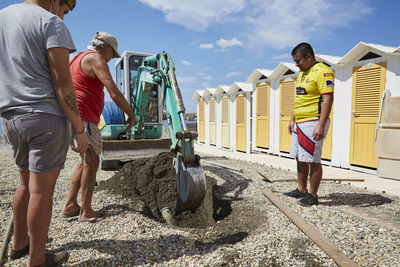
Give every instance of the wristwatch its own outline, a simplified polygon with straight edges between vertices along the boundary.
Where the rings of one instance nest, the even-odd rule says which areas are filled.
[[[87,133],[87,129],[84,125],[83,127],[83,130],[79,132],[75,132],[74,135],[83,134],[83,133]]]

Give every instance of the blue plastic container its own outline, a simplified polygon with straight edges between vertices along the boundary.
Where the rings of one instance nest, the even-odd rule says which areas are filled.
[[[105,122],[107,125],[114,124],[123,124],[124,120],[123,117],[123,113],[117,106],[114,102],[105,102],[103,111],[102,112]]]

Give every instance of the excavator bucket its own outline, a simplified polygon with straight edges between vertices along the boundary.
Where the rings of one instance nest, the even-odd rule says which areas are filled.
[[[171,139],[166,138],[164,139],[143,139],[121,140],[102,140],[101,166],[100,166],[102,170],[114,170],[118,168],[120,164],[120,162],[124,162],[136,159],[148,157],[152,157],[160,153],[165,152],[170,152],[171,143]]]
[[[184,164],[182,156],[178,154],[178,155],[173,161],[174,166],[176,170],[177,178],[177,191],[178,197],[176,205],[175,214],[176,216],[181,212],[186,210],[190,210],[194,212],[201,204],[204,198],[206,191],[206,182],[205,175],[202,168],[200,164],[200,159],[197,155],[194,163]]]

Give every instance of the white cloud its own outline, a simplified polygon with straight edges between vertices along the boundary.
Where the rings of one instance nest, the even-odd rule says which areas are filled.
[[[322,40],[332,38],[335,29],[349,26],[352,22],[361,20],[371,13],[370,0],[334,0],[305,0],[300,3],[296,0],[221,0],[217,1],[213,0],[138,0],[142,3],[160,11],[164,14],[167,22],[174,23],[195,31],[204,31],[217,24],[231,28],[234,27],[238,39],[236,45],[257,48],[270,47],[280,49],[290,48],[302,41]],[[226,52],[230,45],[236,42],[220,39],[221,48],[215,52]],[[198,48],[211,49],[216,46],[209,44],[200,44]]]
[[[212,76],[208,75],[207,74],[202,72],[198,72],[197,75],[201,77],[202,80],[211,80],[213,79]]]
[[[190,29],[198,31],[205,31],[212,23],[220,23],[229,19],[230,15],[241,11],[245,6],[246,0],[221,0],[217,1],[213,0],[204,0],[200,1],[196,0],[152,0],[139,0],[140,2],[160,11],[164,13],[166,21],[171,23],[175,23]]]
[[[193,83],[197,83],[199,82],[197,78],[192,76],[188,76],[186,77],[177,77],[177,80],[179,84]]]
[[[243,43],[239,40],[237,38],[233,38],[230,40],[226,40],[222,38],[215,43],[219,46],[223,48],[228,48],[234,46],[239,46],[243,47]]]
[[[347,26],[352,22],[360,19],[371,12],[365,0],[355,0],[351,1],[343,0],[336,1],[324,0],[311,0],[303,1],[300,5],[297,0],[288,0],[284,1],[276,0],[250,0],[251,6],[245,9],[248,11],[245,15],[244,22],[250,30],[246,34],[246,41],[249,45],[257,47],[262,46],[268,46],[280,49],[291,47],[302,41],[309,41],[317,38],[322,39],[329,37],[335,28]]]
[[[210,86],[208,82],[202,82],[201,85],[203,88],[209,88]]]
[[[235,72],[230,72],[225,75],[226,78],[229,78],[237,76],[242,75],[242,73],[237,71],[233,71]]]
[[[181,63],[187,66],[191,66],[193,64],[190,62],[185,60],[181,60]]]
[[[291,60],[292,58],[290,53],[283,53],[285,54],[281,54],[276,56],[271,57],[271,59],[278,60]]]
[[[200,69],[203,71],[211,70],[213,68],[209,67],[204,67]]]
[[[216,52],[217,52],[221,53],[226,52],[230,50],[226,48],[223,48],[214,50]]]
[[[202,43],[204,44],[200,44],[198,47],[198,48],[205,49],[211,49],[215,46],[211,43]]]

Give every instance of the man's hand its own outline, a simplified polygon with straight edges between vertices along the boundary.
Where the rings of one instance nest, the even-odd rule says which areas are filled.
[[[319,125],[317,125],[313,132],[312,136],[315,141],[318,141],[324,138],[324,128],[326,128]]]
[[[124,129],[123,133],[125,134],[135,125],[136,121],[136,117],[133,113],[133,115],[129,116],[125,123],[126,124],[128,124],[128,127]]]
[[[76,134],[75,137],[74,137],[77,142],[77,146],[76,147],[71,145],[71,149],[75,152],[79,153],[80,154],[84,153],[87,150],[89,142],[88,135],[85,133],[81,133],[83,134]]]
[[[295,121],[293,120],[291,120],[288,126],[288,132],[291,136],[294,130]]]

